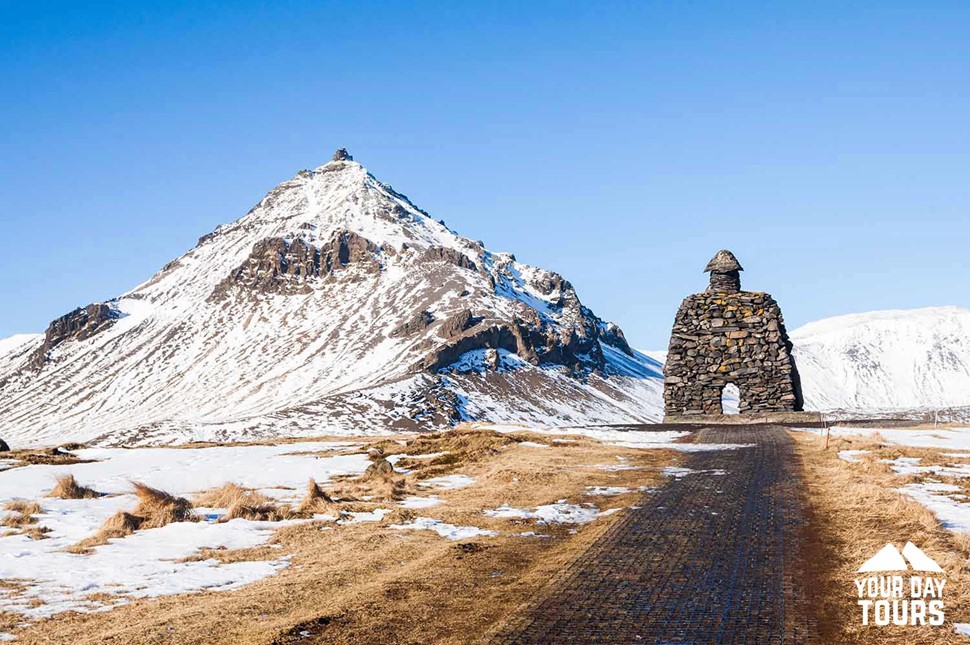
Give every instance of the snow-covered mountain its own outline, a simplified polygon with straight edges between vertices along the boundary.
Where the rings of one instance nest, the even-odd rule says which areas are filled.
[[[957,307],[934,307],[913,310],[873,312],[835,317],[808,324],[791,332],[796,362],[801,376],[806,409],[821,410],[879,411],[954,408],[970,406],[970,310]]]
[[[460,237],[338,150],[333,161],[298,175],[274,188],[244,217],[201,238],[197,247],[167,265],[145,283],[114,300],[78,309],[52,322],[46,333],[0,340],[0,437],[17,446],[89,439],[106,443],[165,443],[189,440],[223,440],[285,435],[356,434],[401,429],[443,427],[465,419],[544,424],[625,423],[660,419],[660,363],[629,348],[619,327],[603,321],[582,305],[570,283],[554,273],[520,263],[511,254],[489,252],[482,243]]]

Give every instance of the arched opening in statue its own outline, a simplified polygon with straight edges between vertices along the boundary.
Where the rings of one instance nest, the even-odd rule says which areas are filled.
[[[721,408],[722,414],[729,415],[735,415],[739,414],[740,402],[740,391],[737,385],[733,383],[729,383],[723,387],[721,395]]]

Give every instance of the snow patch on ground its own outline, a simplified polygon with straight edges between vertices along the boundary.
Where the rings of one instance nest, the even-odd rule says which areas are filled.
[[[451,540],[462,540],[477,537],[493,537],[498,535],[498,532],[469,526],[457,526],[445,523],[436,519],[421,517],[417,517],[410,523],[389,525],[389,528],[397,530],[430,530],[435,532],[441,536]]]
[[[689,431],[681,431],[617,430],[588,427],[569,427],[531,426],[496,424],[478,424],[478,427],[494,430],[500,432],[516,432],[527,431],[542,434],[566,436],[576,435],[591,438],[608,444],[626,447],[645,448],[666,447],[676,440],[689,435]],[[553,439],[557,442],[565,442],[561,439]]]
[[[620,486],[587,486],[587,491],[583,494],[590,496],[613,496],[633,492],[634,489]]]
[[[865,428],[848,426],[832,427],[830,433],[834,436],[870,436],[878,433],[887,443],[914,447],[937,448],[956,450],[970,450],[970,428],[942,428],[926,430],[890,428]]]
[[[347,512],[344,519],[338,520],[338,524],[353,524],[367,522],[377,522],[393,511],[389,509],[382,509],[378,508],[373,511],[367,512]]]
[[[433,507],[442,503],[442,500],[436,496],[423,497],[415,496],[405,498],[398,505],[403,508],[416,509]]]
[[[271,561],[224,563],[214,560],[179,562],[205,548],[244,549],[264,544],[285,522],[256,522],[240,519],[220,524],[208,521],[176,523],[115,539],[85,555],[65,552],[66,548],[95,533],[104,521],[119,510],[129,511],[137,505],[130,483],[133,479],[182,497],[231,482],[288,502],[300,499],[310,476],[322,483],[334,475],[362,473],[370,462],[365,454],[335,455],[327,454],[356,444],[328,442],[305,442],[267,446],[234,446],[193,449],[150,448],[134,449],[85,449],[73,453],[92,462],[69,465],[31,465],[0,472],[0,504],[16,499],[37,500],[43,511],[35,516],[38,526],[48,528],[47,539],[33,540],[21,534],[0,537],[0,579],[23,580],[24,590],[0,588],[0,607],[34,620],[68,610],[91,611],[104,610],[125,601],[90,600],[90,595],[101,594],[135,598],[234,589],[276,573],[289,564],[285,556]],[[111,496],[82,500],[51,499],[43,496],[53,487],[58,476],[72,473],[79,482]],[[353,514],[349,521],[374,521],[390,511],[376,511],[371,514]],[[202,516],[218,517],[220,509],[199,509]]]
[[[970,531],[970,504],[965,503],[961,487],[932,480],[918,483],[907,484],[896,490],[917,501],[932,511],[945,527],[954,531]],[[868,428],[841,427],[832,429],[834,435],[866,436],[878,433],[887,443],[911,447],[965,450],[970,449],[970,428],[941,428],[929,430],[886,428]],[[920,457],[902,457],[891,460],[882,460],[890,465],[893,471],[901,475],[936,475],[960,478],[970,477],[970,464],[922,466]],[[944,456],[960,459],[967,453],[952,453]]]
[[[721,476],[728,474],[724,469],[696,470],[684,467],[666,466],[661,469],[663,474],[666,476],[679,479],[689,475],[702,474],[707,474]]]
[[[970,505],[963,503],[952,498],[948,493],[958,493],[962,488],[953,485],[929,482],[914,484],[908,484],[897,490],[921,503],[934,513],[944,527],[954,531],[970,531]]]
[[[223,523],[191,522],[174,523],[157,529],[142,531],[95,548],[90,555],[77,555],[62,551],[76,540],[61,531],[49,534],[49,539],[36,541],[22,535],[0,538],[0,579],[25,580],[26,586],[22,593],[0,588],[3,610],[20,613],[30,619],[45,618],[64,611],[90,612],[118,603],[89,600],[89,596],[102,593],[139,598],[205,591],[231,590],[277,573],[288,564],[286,557],[269,561],[221,564],[218,560],[178,562],[204,547],[235,549],[249,548],[265,543],[277,529],[287,523],[254,522],[238,519]],[[73,500],[80,506],[84,500]]]
[[[301,442],[280,445],[224,446],[194,449],[160,448],[121,449],[109,448],[84,449],[72,452],[78,457],[92,462],[69,465],[32,465],[0,472],[0,502],[15,498],[33,499],[43,495],[52,488],[58,476],[70,473],[82,484],[104,493],[126,493],[131,491],[131,480],[139,481],[174,494],[185,495],[235,482],[249,488],[265,489],[271,496],[288,501],[297,501],[302,497],[307,481],[311,477],[322,483],[332,476],[361,474],[371,462],[364,454],[321,456],[309,453],[336,451],[356,444],[340,442]]]
[[[554,504],[542,505],[530,510],[515,508],[504,504],[497,509],[483,511],[486,516],[507,519],[534,519],[540,524],[583,524],[591,522],[608,512],[600,512],[596,506],[592,504],[579,505],[567,503],[563,500]]]
[[[850,463],[857,463],[860,461],[859,457],[866,454],[870,454],[871,451],[867,450],[842,450],[838,452],[838,457],[843,460]]]
[[[431,487],[443,490],[450,490],[464,488],[473,484],[475,479],[466,475],[458,474],[443,476],[420,481],[418,485],[424,487]]]

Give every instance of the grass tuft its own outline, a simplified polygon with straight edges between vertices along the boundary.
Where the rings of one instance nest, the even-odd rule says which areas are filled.
[[[330,512],[337,508],[338,504],[319,486],[315,480],[311,478],[308,482],[307,492],[303,499],[296,509],[297,514],[308,515]]]
[[[84,486],[78,484],[73,475],[67,474],[57,478],[57,482],[54,488],[48,493],[47,497],[65,499],[90,499],[103,496],[103,494],[96,491],[91,488]]]
[[[154,488],[140,482],[132,482],[139,504],[132,514],[143,519],[140,528],[145,529],[158,528],[174,522],[194,521],[198,519],[192,512],[192,504],[187,500]]]
[[[218,521],[226,522],[236,519],[244,519],[254,521],[268,521],[273,522],[296,518],[297,516],[288,505],[275,505],[271,503],[263,504],[249,504],[241,502],[230,507],[225,515]]]
[[[229,508],[239,504],[252,505],[260,505],[267,504],[270,500],[258,492],[241,486],[233,482],[229,482],[221,487],[202,492],[196,495],[193,500],[193,505],[197,507]]]
[[[35,501],[17,500],[13,500],[6,503],[3,507],[4,510],[28,516],[42,513],[42,507]]]

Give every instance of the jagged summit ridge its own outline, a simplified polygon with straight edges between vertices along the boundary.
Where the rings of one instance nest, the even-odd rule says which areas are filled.
[[[581,303],[572,285],[558,274],[520,263],[509,253],[494,253],[449,229],[375,177],[342,149],[328,162],[277,185],[244,216],[200,238],[199,244],[136,288],[109,303],[95,303],[50,328],[44,338],[0,348],[0,429],[37,442],[61,433],[113,441],[168,441],[207,438],[443,427],[464,419],[561,423],[655,420],[659,387],[643,375],[657,372],[657,364],[631,350],[618,326],[602,321]]]

